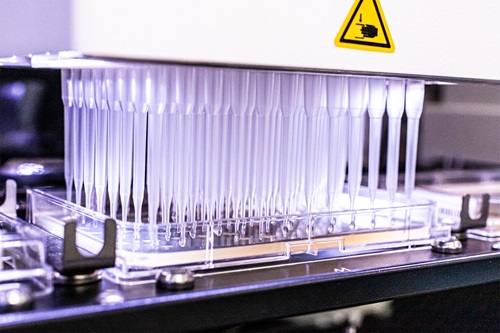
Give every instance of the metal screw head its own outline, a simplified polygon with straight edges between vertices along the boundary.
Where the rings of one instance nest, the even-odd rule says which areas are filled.
[[[170,269],[165,269],[161,271],[157,279],[157,286],[160,288],[175,291],[191,289],[194,287],[194,274],[190,270],[183,268],[174,268]]]
[[[28,309],[32,306],[33,302],[33,297],[32,290],[30,286],[22,283],[7,283],[5,284],[0,284],[0,312],[7,311],[5,312],[24,310]]]
[[[449,237],[451,238],[441,238],[435,239],[432,245],[432,250],[435,252],[447,254],[457,254],[462,252],[462,243],[454,236]]]

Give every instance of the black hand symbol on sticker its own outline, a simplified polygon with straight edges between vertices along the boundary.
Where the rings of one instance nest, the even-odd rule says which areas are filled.
[[[374,26],[373,25],[357,24],[362,26],[361,29],[362,37],[356,37],[361,39],[366,38],[373,38],[377,36],[378,34],[378,29]]]

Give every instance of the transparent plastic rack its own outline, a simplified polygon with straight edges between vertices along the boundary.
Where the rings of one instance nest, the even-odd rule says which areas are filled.
[[[52,268],[45,263],[45,245],[44,238],[38,230],[25,222],[1,213],[0,215],[0,285],[4,286],[13,286],[14,289],[24,288],[28,288],[31,296],[36,297],[51,293],[53,289],[52,278]]]
[[[467,229],[467,236],[489,241],[496,241],[500,240],[500,170],[496,169],[488,170],[475,170],[463,171],[459,170],[435,173],[432,172],[420,174],[419,182],[422,183],[416,189],[414,194],[416,198],[424,198],[432,201],[436,203],[436,218],[438,222],[443,225],[447,225],[451,227],[452,232],[461,228],[462,217],[464,212],[468,219],[477,220],[483,220],[483,226]],[[464,195],[468,196],[468,204],[463,206]]]
[[[194,269],[203,269],[286,260],[292,255],[301,253],[316,254],[321,250],[328,250],[332,256],[344,256],[426,244],[430,243],[432,238],[450,235],[448,228],[433,224],[434,204],[421,200],[408,203],[404,197],[398,195],[394,207],[384,207],[384,200],[376,200],[376,208],[302,214],[199,221],[187,223],[158,223],[154,229],[149,223],[118,222],[117,253],[117,264],[115,268],[107,271],[104,275],[120,283],[139,283],[152,282],[159,268],[171,266],[184,266]],[[107,216],[74,204],[63,199],[65,191],[33,189],[28,191],[28,221],[62,238],[65,222],[77,220],[77,245],[91,253],[98,253],[102,247],[104,236],[104,222]],[[370,202],[369,197],[361,197],[361,201]],[[344,194],[343,197],[348,204],[348,196]]]

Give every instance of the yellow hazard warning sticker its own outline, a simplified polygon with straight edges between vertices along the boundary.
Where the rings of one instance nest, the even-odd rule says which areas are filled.
[[[351,9],[337,35],[335,39],[335,45],[338,47],[351,48],[363,50],[393,53],[395,48],[382,8],[378,0],[356,0]]]

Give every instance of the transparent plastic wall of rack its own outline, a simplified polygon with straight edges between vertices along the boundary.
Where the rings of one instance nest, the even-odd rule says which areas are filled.
[[[45,264],[45,244],[43,236],[32,226],[24,222],[0,213],[0,284],[9,283],[19,283],[29,287],[34,297],[42,296],[51,293],[53,289],[52,278],[52,268]]]
[[[408,203],[404,197],[398,197],[393,207],[384,207],[385,200],[376,200],[376,209],[343,210],[305,214],[268,216],[260,218],[247,218],[159,224],[154,229],[149,223],[118,222],[117,255],[117,267],[105,271],[105,276],[120,284],[131,284],[153,282],[159,268],[171,266],[183,266],[195,269],[204,269],[269,262],[289,259],[293,254],[306,253],[313,255],[324,249],[333,256],[347,256],[378,251],[428,244],[432,238],[449,235],[449,229],[434,224],[434,204],[421,200]],[[103,243],[104,220],[106,216],[64,200],[64,190],[35,189],[28,191],[28,218],[30,222],[62,238],[64,223],[70,220],[77,220],[77,245],[93,254],[99,252]],[[365,196],[359,199],[369,205],[369,199]]]

